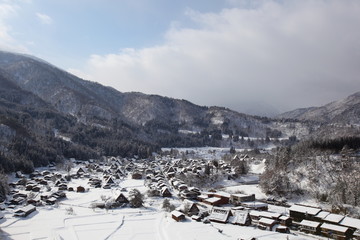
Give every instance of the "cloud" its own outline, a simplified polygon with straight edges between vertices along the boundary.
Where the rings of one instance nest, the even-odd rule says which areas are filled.
[[[49,25],[51,25],[53,23],[53,19],[49,16],[45,14],[40,13],[36,13],[36,15],[42,24]]]
[[[7,22],[7,20],[17,15],[18,6],[15,4],[10,3],[10,1],[4,1],[0,2],[0,50],[12,51],[21,52],[27,52],[26,48],[22,45],[17,42],[12,36],[11,32],[12,28],[11,27]]]
[[[290,0],[288,1],[256,1],[256,4],[246,5],[249,1],[239,1],[240,6],[223,10],[217,13],[201,13],[193,10],[185,12],[196,27],[189,28],[172,25],[165,35],[163,44],[141,49],[124,49],[119,52],[105,55],[91,55],[86,65],[81,71],[94,80],[114,87],[121,91],[137,91],[187,99],[201,105],[219,105],[242,111],[253,108],[254,113],[263,106],[271,105],[283,110],[323,104],[360,90],[360,43],[360,32],[358,28],[360,24],[360,2],[356,0],[308,0],[300,1]]]

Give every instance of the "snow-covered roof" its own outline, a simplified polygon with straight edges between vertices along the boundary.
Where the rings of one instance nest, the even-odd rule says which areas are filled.
[[[203,201],[205,201],[210,203],[214,203],[220,200],[221,200],[221,198],[215,197],[210,197],[212,198],[208,198]]]
[[[341,232],[346,232],[348,229],[348,227],[345,227],[337,225],[327,223],[323,223],[321,226],[321,228],[324,228],[330,230]]]
[[[291,218],[288,216],[280,216],[280,218],[278,219],[283,220],[287,220]]]
[[[271,219],[267,218],[263,217],[265,218],[261,218],[259,221],[260,224],[271,225],[275,224],[276,220]]]
[[[245,202],[241,204],[244,205],[246,207],[252,207],[254,208],[265,207],[269,205],[267,203],[257,202]]]
[[[294,211],[302,213],[311,215],[315,215],[319,213],[322,210],[319,208],[310,207],[298,205],[292,205],[289,209],[290,211]]]
[[[248,212],[246,211],[234,211],[233,214],[233,216],[229,218],[229,222],[234,224],[238,223],[239,224],[245,224],[248,216]]]
[[[323,219],[329,215],[331,213],[326,211],[322,211],[320,212],[315,216],[318,218]]]
[[[260,213],[259,211],[259,216],[263,217],[272,218],[278,218],[282,215],[279,213],[269,212],[261,211]]]
[[[252,196],[254,194],[247,195],[249,194],[244,194],[238,193],[240,194],[231,194],[231,196],[239,198]]]
[[[230,210],[225,209],[221,208],[213,208],[209,217],[209,220],[222,222],[226,222],[229,216]]]
[[[339,223],[343,218],[344,220],[344,216],[343,215],[335,214],[332,213],[328,215],[323,219],[326,221],[332,222],[335,223]]]
[[[229,193],[225,192],[216,192],[213,194],[218,196],[230,198],[231,195]]]
[[[172,215],[178,218],[178,217],[182,217],[180,216],[185,215],[179,211],[175,210],[171,212]]]
[[[345,217],[340,223],[340,224],[345,226],[354,228],[359,229],[360,229],[360,219],[357,219],[349,217]]]
[[[322,223],[306,220],[302,220],[300,223],[300,225],[308,227],[316,228]]]

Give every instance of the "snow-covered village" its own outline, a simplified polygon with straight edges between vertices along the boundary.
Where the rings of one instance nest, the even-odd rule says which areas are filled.
[[[84,161],[72,159],[66,165],[41,168],[28,175],[17,172],[12,175],[10,186],[10,197],[1,207],[1,239],[235,239],[360,239],[360,220],[340,214],[332,213],[329,206],[323,205],[313,199],[296,199],[276,198],[266,195],[259,187],[259,175],[264,171],[266,159],[257,159],[248,155],[246,151],[241,151],[230,154],[229,149],[213,148],[190,148],[188,149],[166,149],[152,161],[145,159],[105,158],[100,161]],[[239,171],[238,167],[247,168]]]
[[[360,240],[360,0],[132,0],[110,1],[90,0],[0,0],[0,240],[256,240],[324,240],[328,239]]]

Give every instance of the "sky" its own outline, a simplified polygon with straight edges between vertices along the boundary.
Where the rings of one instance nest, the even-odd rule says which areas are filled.
[[[319,106],[345,97],[360,90],[360,1],[354,0],[166,0],[0,0],[0,49],[34,55],[84,79],[98,82],[124,92],[141,92],[188,100],[198,105],[213,106],[222,106],[238,111],[252,114],[269,115],[302,107]]]

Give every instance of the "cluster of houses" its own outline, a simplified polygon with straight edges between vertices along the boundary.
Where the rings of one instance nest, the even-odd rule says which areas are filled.
[[[87,188],[119,188],[119,182],[126,177],[134,179],[144,179],[144,183],[155,196],[168,197],[178,196],[184,203],[179,208],[171,213],[174,220],[181,221],[185,219],[186,215],[196,221],[226,223],[244,226],[254,225],[261,229],[286,233],[295,227],[304,232],[339,239],[360,239],[360,220],[324,211],[319,208],[298,205],[294,205],[289,208],[289,216],[268,211],[268,203],[257,201],[254,194],[232,194],[215,190],[203,191],[196,187],[189,186],[181,179],[188,174],[199,175],[204,175],[206,171],[224,173],[231,177],[241,161],[246,159],[237,157],[226,163],[220,160],[216,164],[200,159],[189,159],[167,160],[161,159],[156,161],[136,160],[130,160],[115,158],[108,158],[101,162],[81,162],[76,170],[66,174],[62,174],[49,170],[31,173],[28,179],[20,173],[16,173],[17,181],[10,184],[11,190],[10,196],[6,202],[7,207],[14,209],[14,216],[26,217],[36,210],[36,206],[47,204],[51,205],[67,197],[65,191],[85,192]],[[115,196],[111,206],[107,206],[105,202],[95,203],[94,207],[104,208],[122,206],[129,203],[126,193],[127,189],[120,189],[119,193]],[[88,186],[69,186],[69,180],[79,178],[88,179]],[[0,219],[2,215],[0,210]]]
[[[222,207],[216,206],[211,206],[207,203],[201,202],[190,202],[186,199],[188,207],[184,208],[183,206],[172,212],[172,218],[177,221],[185,221],[186,215],[197,221],[203,220],[204,223],[212,222],[233,224],[243,226],[256,226],[260,229],[285,233],[289,233],[291,229],[299,230],[305,233],[319,235],[334,239],[360,239],[360,219],[357,219],[324,211],[319,208],[299,205],[292,205],[289,209],[289,215],[285,215],[264,210],[256,210],[248,208],[246,203],[236,207],[232,207],[228,205]]]
[[[320,208],[313,207],[300,205],[294,205],[289,208],[290,217],[294,220],[294,225],[298,226],[300,230],[309,233],[317,235],[321,235],[332,238],[337,239],[360,239],[360,219],[357,219],[338,214],[331,213]]]
[[[9,196],[3,205],[12,210],[13,208],[14,216],[25,217],[32,213],[32,212],[36,211],[36,206],[47,205],[53,205],[57,202],[61,200],[66,198],[66,194],[63,190],[68,190],[66,186],[68,181],[66,177],[61,174],[46,170],[41,172],[37,171],[34,172],[29,175],[29,178],[26,178],[21,172],[17,172],[15,175],[18,180],[9,184],[10,189]]]
[[[10,191],[6,200],[1,206],[5,206],[0,209],[0,217],[4,215],[1,211],[6,209],[4,208],[12,209],[13,215],[19,217],[25,217],[37,210],[36,207],[46,205],[53,205],[66,198],[66,191],[81,192],[85,192],[88,186],[69,186],[70,179],[85,178],[89,178],[89,187],[100,188],[98,187],[109,188],[116,185],[116,179],[120,179],[125,177],[130,170],[133,178],[142,178],[142,175],[135,171],[136,169],[134,164],[129,161],[112,158],[111,161],[107,161],[98,163],[90,162],[75,162],[80,166],[75,172],[63,173],[58,172],[54,166],[50,166],[47,170],[41,171],[35,171],[27,176],[18,171],[15,174],[16,181],[9,183]],[[115,199],[120,200],[120,195]],[[99,177],[92,177],[94,176],[101,176]]]
[[[176,177],[189,171],[193,174],[199,174],[207,163],[200,160],[179,160],[171,164],[168,162],[162,166],[163,173],[169,180],[170,184],[174,190],[178,192],[178,196],[185,201],[188,207],[182,207],[172,212],[172,218],[177,221],[183,221],[186,215],[197,221],[212,222],[227,223],[235,224],[245,226],[254,225],[261,229],[286,233],[292,228],[296,228],[303,232],[315,234],[338,239],[360,239],[360,220],[353,218],[320,210],[322,209],[296,205],[290,206],[289,210],[290,215],[284,215],[268,211],[268,204],[263,202],[256,201],[255,195],[235,194],[231,194],[224,192],[213,191],[203,192],[196,188],[187,186],[185,183]],[[226,164],[221,165],[223,171],[232,172],[236,161],[243,161],[243,159],[234,158],[230,164]]]

